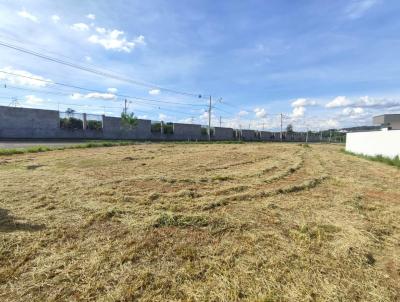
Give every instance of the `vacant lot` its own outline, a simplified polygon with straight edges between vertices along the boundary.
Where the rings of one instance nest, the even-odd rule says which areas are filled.
[[[56,151],[45,153],[0,157],[0,301],[171,301],[400,301],[400,169],[341,153],[339,146],[317,145],[306,147],[293,144],[143,144],[121,147]]]

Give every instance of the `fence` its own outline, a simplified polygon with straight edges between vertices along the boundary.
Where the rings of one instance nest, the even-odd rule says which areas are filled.
[[[50,110],[19,108],[0,106],[0,139],[24,138],[31,139],[126,139],[149,140],[193,140],[205,141],[209,139],[208,127],[194,124],[170,123],[138,119],[135,127],[124,127],[121,118],[71,112],[61,112]],[[236,129],[225,127],[211,127],[211,140],[229,141],[233,140],[256,141],[276,141],[299,142],[306,141],[310,142],[325,141],[334,141],[324,133],[302,132],[284,133],[245,129]]]

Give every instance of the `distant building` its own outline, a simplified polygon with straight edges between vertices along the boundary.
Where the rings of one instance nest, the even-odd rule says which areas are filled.
[[[383,128],[386,128],[390,130],[400,130],[400,114],[383,114],[385,115],[381,115],[373,117],[373,122],[375,125],[379,125]]]

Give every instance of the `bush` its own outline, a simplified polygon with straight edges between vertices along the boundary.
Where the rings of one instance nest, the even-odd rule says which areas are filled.
[[[102,130],[102,122],[100,121],[94,120],[91,120],[87,121],[87,129],[94,130]]]
[[[201,130],[201,134],[204,135],[208,135],[208,127],[202,127]],[[212,128],[210,129],[211,135],[212,137],[214,134],[214,129]]]
[[[138,123],[138,119],[135,117],[133,112],[131,113],[122,112],[121,115],[121,120],[122,126],[127,128],[132,129],[136,127]]]
[[[152,123],[151,126],[151,132],[156,133],[160,133],[161,131],[161,123],[159,122],[155,122],[157,123]]]
[[[173,134],[173,124],[171,123],[166,123],[164,124],[163,125],[163,133],[166,134]]]
[[[69,129],[83,129],[83,122],[81,119],[73,118],[75,117],[71,117],[67,118],[61,118],[60,121],[60,128]]]

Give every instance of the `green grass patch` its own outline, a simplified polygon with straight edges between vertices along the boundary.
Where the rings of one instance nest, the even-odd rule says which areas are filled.
[[[393,158],[386,157],[381,155],[373,156],[366,155],[362,154],[352,153],[354,152],[346,151],[345,149],[341,149],[341,152],[350,155],[365,159],[378,162],[381,162],[391,166],[396,166],[394,167],[400,168],[400,160],[399,156],[397,156]]]
[[[96,142],[91,142],[73,145],[63,146],[57,147],[37,146],[22,148],[0,149],[0,156],[4,156],[17,154],[36,153],[52,151],[58,150],[73,149],[93,148],[102,147],[106,147],[121,146],[132,145],[138,142],[132,141],[94,141]]]

